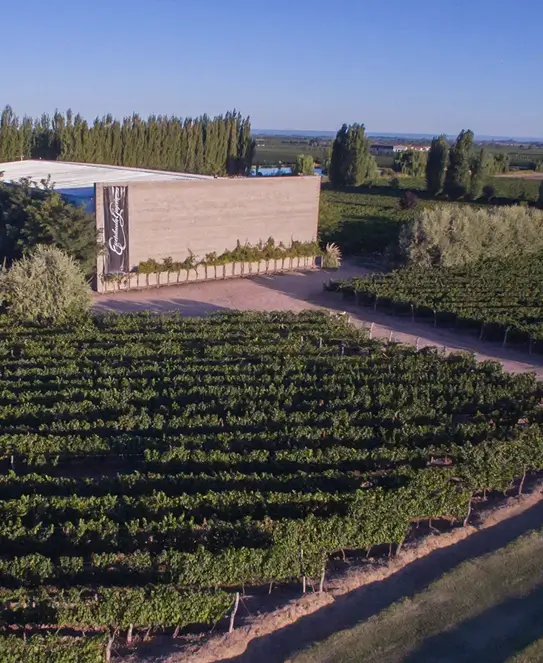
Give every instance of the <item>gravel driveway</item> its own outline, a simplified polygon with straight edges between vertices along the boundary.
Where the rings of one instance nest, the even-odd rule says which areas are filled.
[[[501,361],[507,370],[513,372],[535,371],[539,377],[543,379],[543,356],[530,354],[522,349],[501,348],[501,344],[478,340],[476,335],[458,332],[445,328],[435,328],[425,323],[412,323],[410,319],[393,317],[345,302],[339,294],[323,292],[322,283],[331,278],[348,278],[359,275],[368,270],[349,263],[337,271],[329,272],[319,270],[190,284],[179,286],[167,286],[153,289],[95,296],[95,311],[107,311],[128,312],[147,310],[157,312],[179,311],[188,316],[197,316],[223,310],[256,310],[265,311],[282,310],[299,311],[318,308],[333,311],[347,311],[355,325],[369,327],[373,322],[372,333],[374,337],[396,341],[421,347],[432,346],[443,348],[446,352],[464,350],[474,351],[480,361],[493,359]]]

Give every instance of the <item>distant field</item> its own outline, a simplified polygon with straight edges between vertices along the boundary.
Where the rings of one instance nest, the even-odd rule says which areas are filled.
[[[513,178],[517,179],[519,178],[523,179],[536,180],[543,180],[543,172],[525,171],[519,171],[515,172],[511,172],[496,176],[502,178]]]
[[[323,184],[321,192],[319,220],[319,237],[322,242],[337,242],[345,254],[356,255],[367,255],[375,253],[383,253],[391,243],[395,241],[403,223],[413,218],[420,209],[437,204],[437,200],[427,197],[424,178],[403,177],[381,178],[372,186],[353,187],[345,190],[333,190],[329,184]],[[513,204],[523,201],[529,203],[538,200],[540,182],[543,177],[543,173],[532,173],[533,177],[511,176],[494,177],[487,180],[494,190],[490,204]],[[414,191],[419,198],[419,204],[417,210],[401,210],[399,203],[406,190]],[[481,199],[476,204],[487,204],[487,200]],[[455,204],[464,205],[464,201]]]
[[[327,146],[323,145],[311,145],[309,141],[301,139],[296,141],[282,138],[271,138],[264,141],[258,140],[255,156],[253,160],[253,164],[266,165],[276,165],[280,162],[283,164],[291,164],[295,162],[298,154],[311,154],[316,162],[320,163],[327,155]]]
[[[395,604],[367,621],[349,630],[338,632],[321,644],[291,659],[292,663],[537,663],[543,661],[543,568],[541,561],[543,550],[543,536],[538,532],[521,538],[512,544],[486,556],[463,564],[434,583],[427,590]]]
[[[405,192],[404,190],[387,186],[385,181],[383,186],[354,188],[346,191],[334,190],[324,185],[321,194],[319,220],[319,237],[324,242],[337,242],[345,254],[358,255],[366,255],[374,253],[382,253],[397,237],[402,224],[414,217],[415,210],[402,211],[399,206],[400,199]],[[416,185],[420,183],[410,178],[401,179],[401,184]],[[432,204],[421,200],[421,206]]]
[[[277,165],[279,161],[284,164],[294,163],[297,155],[303,153],[310,153],[316,161],[321,162],[327,155],[332,140],[324,138],[318,139],[295,136],[265,136],[257,139],[257,147],[254,162],[263,165]],[[536,146],[518,146],[486,144],[485,148],[493,154],[504,153],[509,154],[510,166],[525,169],[534,169],[537,163],[543,160],[543,148]],[[392,168],[393,156],[378,155],[376,159],[377,165],[382,168]]]

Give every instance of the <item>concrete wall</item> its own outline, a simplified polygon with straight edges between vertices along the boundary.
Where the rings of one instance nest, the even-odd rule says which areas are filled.
[[[189,247],[198,258],[203,258],[206,253],[215,251],[219,254],[235,247],[237,241],[255,244],[260,240],[265,241],[271,237],[288,245],[292,240],[309,241],[316,239],[320,188],[320,176],[307,177],[217,179],[194,181],[129,182],[116,185],[128,185],[129,211],[129,258],[131,269],[148,258],[182,260],[187,257]],[[96,183],[95,190],[97,228],[103,231],[103,187],[108,186]],[[98,260],[98,289],[104,270],[103,257]]]

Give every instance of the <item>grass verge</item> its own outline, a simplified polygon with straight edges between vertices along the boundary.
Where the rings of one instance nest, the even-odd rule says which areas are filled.
[[[532,533],[489,555],[464,563],[429,586],[427,590],[395,604],[369,620],[351,629],[337,633],[322,643],[291,658],[292,663],[533,663],[543,662],[543,565],[540,560],[543,550],[543,537],[541,533]]]

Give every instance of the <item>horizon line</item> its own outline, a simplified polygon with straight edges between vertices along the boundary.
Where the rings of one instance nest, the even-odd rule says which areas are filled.
[[[382,136],[402,138],[401,137],[417,136],[423,138],[431,138],[443,135],[449,138],[454,138],[458,135],[454,133],[409,132],[393,131],[366,131],[366,135],[377,137]],[[335,135],[337,130],[290,129],[284,129],[256,128],[251,130],[251,133],[257,134],[260,132],[270,133],[272,132],[285,135],[290,135],[303,134],[307,135],[311,134],[316,135]],[[527,136],[502,135],[482,134],[475,134],[475,139],[482,139],[500,141],[537,142],[543,142],[543,137]]]

